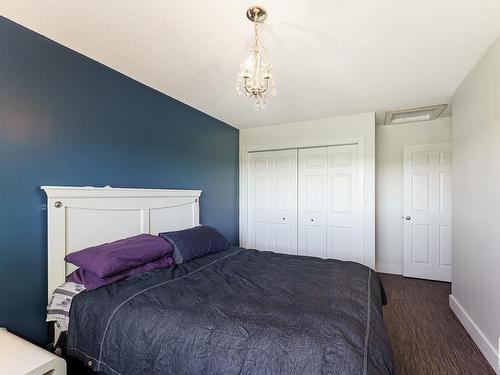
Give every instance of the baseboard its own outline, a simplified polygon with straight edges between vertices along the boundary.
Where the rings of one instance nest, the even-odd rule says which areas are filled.
[[[376,263],[376,271],[382,273],[395,274],[402,275],[402,265],[384,264],[380,263]]]
[[[453,295],[449,295],[449,303],[450,307],[464,327],[478,347],[485,357],[496,373],[500,375],[499,353],[493,344],[489,341],[481,330],[468,314],[462,306]]]

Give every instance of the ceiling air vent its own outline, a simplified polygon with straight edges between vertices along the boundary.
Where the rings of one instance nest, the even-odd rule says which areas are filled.
[[[448,104],[444,104],[440,105],[436,105],[416,108],[410,109],[400,110],[387,112],[386,115],[384,125],[392,125],[408,123],[414,122],[425,121],[433,120],[439,117],[443,111],[447,108]]]

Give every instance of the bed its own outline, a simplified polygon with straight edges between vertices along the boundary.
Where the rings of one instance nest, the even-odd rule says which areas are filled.
[[[96,372],[110,374],[394,374],[394,368],[392,352],[382,317],[382,306],[385,300],[382,284],[374,270],[357,263],[272,253],[234,247],[216,254],[212,254],[166,269],[155,270],[88,292],[82,292],[73,298],[67,335],[66,354]],[[86,241],[91,245],[103,239],[102,217],[117,216],[106,227],[106,234],[123,235],[121,225],[136,223],[143,232],[153,233],[190,227],[199,224],[198,213],[199,191],[177,191],[173,198],[170,191],[155,191],[154,199],[140,189],[129,190],[126,194],[118,189],[93,189],[70,193],[64,188],[46,188],[49,208],[49,252],[60,254],[49,258],[61,268],[63,276],[69,272],[60,255],[72,251]],[[65,241],[50,243],[62,229]],[[60,276],[52,279],[52,286],[65,281]],[[61,216],[54,221],[54,211]]]

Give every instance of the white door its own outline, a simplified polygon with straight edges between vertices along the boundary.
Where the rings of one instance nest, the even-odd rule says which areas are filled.
[[[363,216],[361,212],[363,205],[363,193],[359,178],[358,144],[328,147],[328,159],[327,204],[328,208],[327,215],[327,257],[364,263],[364,245]]]
[[[445,281],[451,281],[451,223],[452,211],[451,198],[452,184],[451,179],[452,149],[449,143],[404,146],[404,209],[403,213],[404,231],[404,261],[403,270],[404,276]]]
[[[318,147],[314,148],[300,149],[298,153],[299,177],[298,222],[298,254],[326,258],[327,252],[326,225],[327,227],[327,163],[328,147]]]
[[[298,253],[304,255],[355,261],[363,263],[364,259],[362,207],[363,201],[362,187],[359,177],[358,145],[344,145],[338,146],[299,149],[299,161],[298,248]]]
[[[289,150],[258,152],[248,153],[249,188],[248,193],[248,246],[252,248],[290,254],[297,254],[297,149]]]

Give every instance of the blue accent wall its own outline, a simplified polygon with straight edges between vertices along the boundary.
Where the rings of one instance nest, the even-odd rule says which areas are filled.
[[[84,185],[124,187],[202,189],[200,222],[216,227],[234,244],[238,244],[238,130],[228,125],[12,22],[0,16],[0,305],[0,325],[19,335],[39,344],[46,343],[48,335],[45,317],[47,278],[47,225],[46,196],[40,189],[40,185]],[[165,69],[165,75],[177,73]]]

